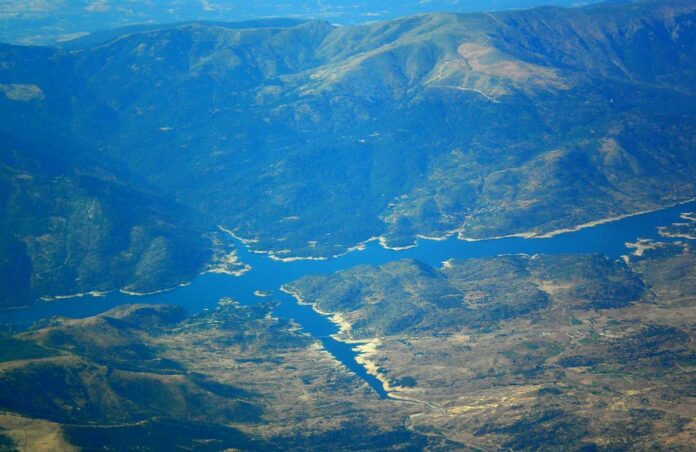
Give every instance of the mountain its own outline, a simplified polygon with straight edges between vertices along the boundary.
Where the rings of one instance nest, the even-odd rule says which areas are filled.
[[[355,1],[337,0],[293,0],[237,3],[217,0],[153,0],[146,2],[131,2],[126,5],[116,0],[62,0],[58,2],[45,2],[17,0],[6,0],[0,4],[0,41],[22,44],[54,44],[93,32],[101,32],[107,29],[155,24],[184,22],[196,20],[227,21],[255,20],[259,18],[291,17],[309,19],[320,19],[337,23],[348,24],[387,19],[418,13],[449,11],[466,12],[526,8],[547,4],[571,6],[576,3],[571,0],[432,0],[427,1],[407,0],[396,2],[385,0],[359,0]]]
[[[211,256],[211,242],[202,235],[204,231],[191,218],[192,212],[118,169],[108,168],[69,146],[54,148],[48,133],[44,136],[29,139],[26,147],[12,139],[2,140],[0,154],[0,307],[16,307],[28,304],[38,297],[62,296],[86,292],[124,289],[134,292],[148,292],[170,287],[189,281],[192,275],[204,268]]]
[[[696,196],[695,150],[696,2],[689,0],[645,1],[602,4],[573,9],[546,7],[523,11],[470,14],[429,14],[342,28],[320,21],[250,23],[233,26],[197,23],[129,32],[114,38],[87,40],[72,48],[0,46],[0,137],[14,159],[9,168],[25,168],[44,151],[75,158],[59,176],[79,182],[33,179],[39,185],[50,183],[56,196],[96,199],[107,221],[93,220],[105,230],[74,255],[91,267],[84,275],[70,259],[67,272],[61,274],[65,253],[49,252],[38,246],[51,227],[24,232],[6,225],[4,262],[32,284],[10,289],[6,298],[130,286],[144,290],[166,287],[189,278],[204,267],[206,241],[200,238],[220,225],[254,242],[251,247],[283,257],[332,255],[378,235],[390,246],[408,246],[419,236],[437,237],[455,233],[465,239],[517,234],[543,234],[610,217],[657,208]],[[36,219],[83,217],[88,200],[37,209],[28,201],[7,207],[3,220],[11,222],[34,209]],[[87,225],[66,228],[81,244],[90,242]],[[5,171],[3,188],[16,183],[13,169]],[[140,208],[137,216],[123,206],[136,202]],[[140,227],[154,229],[133,239]],[[93,168],[104,169],[96,182]]]
[[[148,24],[100,32],[53,47],[0,44],[0,309],[16,309],[38,300],[96,291],[155,292],[188,282],[206,270],[246,277],[210,276],[170,295],[142,297],[143,304],[117,306],[126,296],[64,301],[55,308],[71,317],[48,317],[46,306],[30,306],[16,324],[0,325],[0,450],[522,450],[693,450],[696,439],[694,409],[696,349],[693,302],[696,298],[696,216],[689,204],[550,240],[498,240],[452,248],[455,239],[397,254],[374,248],[325,262],[280,263],[271,259],[333,256],[377,239],[383,247],[407,247],[424,238],[478,239],[510,235],[541,236],[696,198],[696,0],[636,0],[588,6],[470,14],[436,13],[352,26],[299,18],[224,23],[189,20],[172,25]],[[63,1],[61,12],[84,8],[117,19],[130,13],[105,2]],[[164,4],[155,0],[127,3],[133,12]],[[597,247],[611,255],[556,253]],[[28,2],[40,17],[49,2]],[[308,8],[341,2],[303,2]]]

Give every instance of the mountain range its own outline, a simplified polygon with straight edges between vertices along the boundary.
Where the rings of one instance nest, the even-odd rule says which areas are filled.
[[[223,21],[227,22],[263,18],[287,17],[320,19],[342,24],[349,24],[388,19],[419,13],[451,11],[456,12],[468,12],[527,8],[549,4],[569,6],[576,4],[573,0],[404,0],[397,2],[385,0],[359,1],[331,0],[270,0],[262,2],[248,2],[217,0],[157,0],[124,2],[120,0],[60,0],[56,1],[26,0],[5,0],[0,5],[0,41],[22,44],[55,44],[94,32],[126,26],[140,27],[144,24],[164,24],[196,20]]]
[[[541,235],[603,219],[653,209],[696,197],[696,2],[689,0],[644,0],[570,8],[549,7],[496,13],[419,15],[362,25],[339,27],[323,21],[273,20],[229,24],[198,22],[105,33],[82,38],[60,47],[0,45],[0,193],[1,305],[20,306],[38,297],[120,289],[144,293],[181,284],[205,269],[212,255],[210,234],[221,226],[250,241],[251,249],[271,252],[276,258],[333,256],[376,236],[391,247],[411,246],[418,237],[484,238],[517,234]]]

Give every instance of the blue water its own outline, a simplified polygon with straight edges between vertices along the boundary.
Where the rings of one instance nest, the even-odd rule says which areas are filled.
[[[100,297],[82,297],[48,303],[39,302],[26,309],[14,310],[0,312],[0,323],[9,323],[19,328],[26,327],[38,320],[54,316],[82,318],[101,313],[118,305],[130,303],[171,304],[183,307],[192,313],[214,308],[221,297],[230,297],[246,305],[257,303],[263,299],[253,295],[256,290],[273,292],[273,297],[281,302],[274,315],[293,319],[306,331],[321,341],[330,353],[369,384],[380,397],[388,397],[381,383],[355,361],[356,353],[350,345],[337,341],[330,336],[338,332],[338,328],[325,317],[315,312],[309,306],[299,305],[293,297],[278,290],[282,285],[309,274],[326,274],[364,264],[377,265],[404,258],[414,258],[438,268],[443,261],[453,258],[489,257],[504,254],[530,254],[602,253],[615,258],[628,253],[624,243],[643,238],[666,240],[658,236],[656,227],[680,221],[679,214],[696,210],[696,201],[658,211],[639,215],[546,239],[509,238],[471,242],[461,241],[453,237],[444,241],[419,240],[417,247],[402,251],[386,250],[373,241],[362,250],[324,261],[304,261],[284,262],[274,261],[266,255],[251,252],[240,242],[236,243],[240,260],[252,266],[251,270],[240,277],[218,274],[205,274],[194,279],[190,285],[162,293],[139,297],[135,297],[116,292]]]

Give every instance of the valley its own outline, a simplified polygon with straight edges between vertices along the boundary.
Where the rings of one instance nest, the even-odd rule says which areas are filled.
[[[239,252],[241,260],[251,262],[249,271],[239,276],[208,274],[175,291],[135,299],[121,294],[112,309],[97,315],[73,310],[81,306],[95,308],[103,299],[57,301],[45,304],[85,319],[53,317],[3,339],[5,354],[0,370],[0,403],[16,415],[44,419],[20,424],[38,435],[53,424],[53,440],[81,447],[98,447],[105,442],[136,448],[142,435],[167,435],[169,441],[192,441],[191,447],[262,449],[279,446],[311,449],[333,443],[340,448],[357,430],[373,432],[363,437],[365,448],[405,445],[434,448],[464,447],[486,449],[501,443],[522,450],[550,444],[568,446],[688,448],[694,434],[690,395],[693,369],[693,272],[696,268],[689,245],[679,239],[665,242],[657,226],[689,217],[693,203],[545,239],[502,239],[489,242],[487,255],[441,260],[435,249],[453,256],[447,241],[427,242],[403,252],[374,247],[342,257],[375,260],[370,266],[340,260],[280,262],[263,255]],[[630,243],[639,231],[655,244],[639,255],[622,246],[626,259],[598,254],[568,254],[553,241],[568,237],[566,243],[599,246],[579,236],[606,237],[613,226]],[[315,273],[285,284],[285,290],[301,299],[301,305],[283,291],[253,290],[286,266],[285,278],[300,277],[309,264]],[[498,254],[490,244],[502,241],[508,247],[515,242],[555,250],[560,254]],[[432,264],[402,257],[422,248]],[[16,421],[6,422],[8,441],[17,441]],[[31,382],[56,390],[47,400]],[[102,419],[99,424],[80,425],[82,417]],[[121,441],[104,433],[108,430],[127,435]],[[475,248],[484,242],[457,242]],[[79,411],[70,408],[79,393]],[[167,415],[157,414],[167,399]],[[97,381],[104,396],[94,397]],[[188,437],[170,436],[173,428]],[[384,252],[386,263],[375,263]]]
[[[126,10],[108,2],[62,1],[54,7],[45,2],[0,5],[0,80],[0,450],[654,450],[693,450],[696,446],[696,257],[696,0],[637,0],[508,10],[509,6],[534,6],[535,0],[500,0],[493,11],[464,13],[460,2],[355,2],[349,11],[342,1],[267,3],[236,9],[217,2],[134,2]],[[295,10],[285,19],[273,12]]]
[[[268,251],[281,258],[335,256],[376,236],[392,249],[412,246],[419,237],[442,237],[454,231],[462,238],[480,239],[529,233],[540,235],[603,219],[656,209],[694,198],[694,63],[696,57],[693,1],[675,0],[475,14],[427,14],[340,28],[323,21],[263,21],[222,24],[188,23],[78,40],[69,48],[0,45],[0,135],[2,147],[2,268],[14,281],[0,301],[5,306],[25,305],[40,297],[122,289],[140,293],[166,289],[191,279],[208,266],[220,226],[247,240],[253,250]],[[493,96],[499,103],[491,102],[475,90]]]

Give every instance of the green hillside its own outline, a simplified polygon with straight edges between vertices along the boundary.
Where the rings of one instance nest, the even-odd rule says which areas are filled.
[[[206,259],[202,237],[220,225],[256,242],[252,247],[285,256],[328,256],[375,236],[384,236],[389,246],[411,245],[418,235],[482,238],[513,234],[540,234],[605,218],[659,207],[696,196],[695,153],[696,2],[681,0],[605,4],[575,9],[549,8],[490,14],[428,14],[358,26],[338,27],[319,21],[233,26],[199,23],[134,31],[104,42],[96,40],[71,50],[0,46],[0,132],[9,161],[3,171],[4,233],[5,264],[23,282],[5,296],[11,304],[29,296],[129,286],[139,290],[162,288],[189,278],[202,268]],[[28,182],[21,172],[44,152],[54,152],[62,167]],[[10,224],[25,215],[36,216],[29,231]],[[59,197],[40,208],[35,201]],[[93,176],[94,167],[103,169],[103,176]]]

